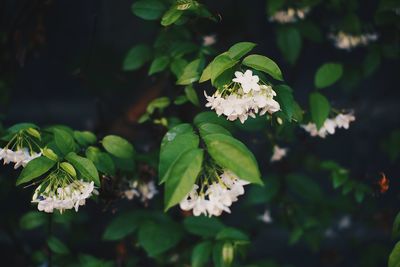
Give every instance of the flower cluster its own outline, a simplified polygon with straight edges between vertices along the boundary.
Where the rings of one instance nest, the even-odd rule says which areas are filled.
[[[33,151],[30,151],[26,148],[20,148],[15,151],[11,150],[6,147],[1,149],[0,150],[0,160],[3,160],[4,164],[13,163],[15,163],[14,168],[15,169],[19,168],[20,166],[25,167],[28,163],[30,161],[42,155],[40,154],[42,153],[37,153]]]
[[[206,107],[209,107],[213,110],[215,110],[218,116],[225,115],[230,122],[239,119],[243,124],[249,116],[255,118],[255,114],[263,115],[267,112],[271,114],[280,110],[280,106],[278,102],[272,98],[277,95],[271,86],[259,83],[260,81],[258,76],[253,74],[251,70],[247,70],[243,73],[238,71],[234,73],[236,77],[231,81],[233,82],[231,86],[226,86],[221,92],[217,91],[211,96],[205,95],[207,102]]]
[[[62,213],[64,210],[71,209],[75,208],[75,211],[78,211],[79,207],[85,205],[86,199],[91,197],[93,193],[97,192],[94,188],[94,182],[85,182],[81,180],[74,180],[66,185],[60,181],[55,182],[57,183],[50,182],[46,188],[42,188],[45,182],[38,186],[36,189],[32,199],[32,203],[38,203],[38,211],[43,211],[47,213],[53,213],[54,209],[58,210]]]
[[[196,216],[202,215],[215,216],[220,216],[223,211],[230,213],[230,207],[233,202],[237,201],[239,196],[244,194],[244,185],[250,184],[246,181],[242,180],[231,171],[225,170],[219,177],[218,181],[215,181],[210,184],[204,183],[201,188],[196,184],[186,197],[180,202],[181,209],[186,211],[193,210],[193,214]]]
[[[352,114],[339,114],[334,118],[326,119],[322,127],[318,130],[317,126],[313,123],[309,123],[305,125],[300,126],[305,130],[310,133],[310,135],[314,137],[317,136],[324,138],[329,134],[334,134],[336,128],[341,128],[348,129],[351,122],[355,121],[355,116]]]
[[[333,40],[335,47],[339,49],[350,50],[355,47],[368,45],[370,42],[375,41],[378,39],[378,35],[375,33],[369,33],[357,35],[353,35],[340,31],[336,34],[331,34],[330,33],[329,38]]]
[[[299,20],[303,20],[306,16],[309,13],[310,9],[309,7],[306,7],[298,9],[293,8],[289,8],[285,10],[282,10],[275,12],[275,14],[268,19],[272,22],[277,22],[281,24],[291,23],[295,22]]]
[[[151,182],[146,183],[135,181],[129,184],[130,188],[124,192],[125,197],[130,200],[134,199],[135,196],[140,197],[142,202],[146,202],[151,199],[157,194],[158,194],[158,191],[155,185],[154,181],[149,181]]]

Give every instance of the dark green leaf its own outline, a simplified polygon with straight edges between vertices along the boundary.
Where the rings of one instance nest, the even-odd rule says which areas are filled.
[[[236,65],[238,61],[231,58],[226,54],[225,53],[218,56],[212,61],[211,66],[211,80],[212,84],[214,84],[217,78],[227,70],[231,68]]]
[[[197,106],[199,106],[199,100],[197,94],[192,85],[189,85],[185,87],[185,94],[188,100],[192,103]]]
[[[198,216],[191,216],[184,219],[184,226],[185,228],[189,233],[203,237],[215,237],[219,231],[223,229],[224,228],[224,224],[220,222],[221,221],[214,217]]]
[[[284,57],[287,61],[288,62],[293,65],[297,60],[300,54],[300,53],[302,46],[302,41],[301,36],[299,32],[296,28],[292,27],[280,27],[277,31],[277,44],[280,50]]]
[[[122,239],[131,234],[138,228],[140,221],[140,217],[137,212],[129,212],[120,215],[115,218],[111,222],[107,227],[103,235],[103,240],[113,241]]]
[[[241,42],[237,43],[228,49],[228,56],[233,59],[238,60],[252,50],[256,45],[255,43],[249,42]]]
[[[148,20],[154,20],[159,19],[165,10],[165,7],[163,3],[159,1],[155,0],[142,0],[134,2],[131,8],[133,13],[137,16],[143,19]]]
[[[74,151],[76,146],[72,135],[71,135],[66,131],[57,128],[53,130],[54,134],[54,138],[55,142],[56,145],[63,155],[65,155],[69,153]]]
[[[182,74],[179,78],[177,82],[178,85],[187,85],[192,83],[198,80],[200,76],[200,71],[202,67],[203,63],[203,60],[201,59],[196,59],[188,64],[184,69]]]
[[[166,12],[165,12],[161,20],[161,25],[166,26],[168,26],[176,22],[182,16],[183,12],[183,10],[178,10],[176,6],[174,5]]]
[[[111,157],[106,153],[95,147],[88,147],[86,151],[86,157],[93,162],[97,169],[101,172],[110,175],[115,175],[115,166],[113,161]]]
[[[21,228],[25,230],[30,230],[38,227],[45,224],[48,218],[45,213],[37,211],[30,211],[22,216],[19,223]]]
[[[326,97],[319,93],[313,92],[315,93],[310,94],[309,98],[309,102],[312,121],[316,124],[318,129],[323,126],[323,125],[325,121],[328,117],[330,112],[330,106],[329,102],[326,98]]]
[[[46,157],[41,156],[30,161],[22,171],[16,182],[16,185],[18,185],[29,182],[34,179],[44,174],[50,170],[56,163],[56,161],[51,160]]]
[[[324,88],[329,86],[333,84],[340,79],[343,73],[343,68],[342,64],[336,63],[325,63],[317,70],[314,81],[316,88]]]
[[[74,137],[76,141],[77,141],[79,145],[84,146],[92,145],[92,144],[96,143],[97,140],[96,135],[89,131],[74,131]]]
[[[123,64],[123,70],[128,71],[139,69],[141,67],[148,61],[150,60],[151,56],[151,50],[148,45],[140,44],[130,49],[125,57]]]
[[[253,69],[258,70],[264,72],[268,74],[272,77],[277,80],[283,81],[283,78],[282,73],[278,66],[274,61],[267,57],[260,55],[248,55],[242,62],[243,65],[253,68]]]
[[[58,239],[56,237],[52,236],[53,237],[49,237],[49,238],[47,241],[48,246],[53,253],[64,255],[69,254],[70,251],[66,245]]]
[[[242,179],[254,183],[259,184],[263,184],[262,180],[261,180],[257,162],[254,156],[248,149],[244,144],[230,136],[223,134],[210,134],[203,137],[210,155],[215,161],[219,165],[223,168],[231,171],[237,175]]]
[[[65,157],[75,168],[78,172],[80,176],[84,179],[88,181],[92,181],[98,186],[100,186],[100,182],[98,172],[93,162],[86,158],[80,156],[73,152],[71,152]]]
[[[397,242],[395,246],[390,254],[389,258],[388,267],[400,267],[400,242]]]
[[[119,158],[130,159],[134,157],[134,149],[131,143],[129,142],[125,139],[115,135],[109,135],[105,137],[104,137],[102,141],[102,146],[103,144],[104,149],[112,155]]]
[[[155,58],[151,64],[150,67],[148,74],[151,75],[162,71],[165,70],[169,63],[169,57],[167,56],[161,56],[156,58]]]
[[[194,267],[202,267],[206,265],[209,260],[210,256],[211,256],[213,245],[210,241],[204,241],[204,242],[197,244],[194,248],[192,252],[191,259],[191,266]]]
[[[214,134],[218,133],[227,135],[231,136],[231,134],[228,130],[221,126],[217,124],[211,123],[203,123],[198,126],[200,134],[203,137],[209,134]]]
[[[295,102],[293,95],[292,90],[289,86],[285,85],[278,85],[273,88],[277,94],[276,99],[279,103],[282,110],[290,121],[293,115]]]
[[[178,203],[191,191],[196,180],[201,170],[203,159],[204,151],[196,148],[187,151],[180,155],[178,159],[172,164],[169,178],[165,181],[165,210],[167,210]]]

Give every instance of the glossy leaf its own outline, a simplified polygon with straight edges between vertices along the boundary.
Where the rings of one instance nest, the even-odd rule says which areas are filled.
[[[315,93],[310,94],[309,98],[309,102],[312,121],[317,125],[318,129],[323,126],[323,125],[325,121],[328,117],[330,112],[330,106],[329,102],[326,98],[326,97],[319,93],[313,92]]]
[[[46,173],[56,164],[56,161],[54,161],[46,157],[41,156],[30,161],[22,171],[16,182],[16,185],[18,185],[29,182],[36,178],[37,178]]]
[[[100,186],[100,182],[98,172],[95,166],[92,161],[86,158],[80,156],[73,152],[71,152],[66,156],[66,160],[72,164],[78,172],[79,176],[88,181],[92,181],[98,186]]]
[[[104,137],[102,141],[102,146],[103,144],[104,149],[112,155],[119,158],[130,159],[134,157],[134,149],[131,143],[129,142],[125,139],[121,137],[114,135],[109,135],[105,137]]]
[[[268,74],[272,77],[277,80],[283,81],[283,78],[281,70],[275,62],[269,58],[261,55],[248,55],[242,62],[243,65],[250,67],[256,70],[258,70],[264,72]]]
[[[314,83],[317,89],[318,88],[324,88],[330,86],[340,79],[343,73],[343,67],[341,64],[337,63],[324,63],[317,71],[314,79]]]

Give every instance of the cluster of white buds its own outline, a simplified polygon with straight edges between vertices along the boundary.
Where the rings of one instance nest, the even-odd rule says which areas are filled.
[[[302,8],[298,8],[300,9],[293,8],[289,8],[285,10],[280,10],[274,13],[269,19],[272,22],[276,22],[282,24],[291,23],[295,22],[299,20],[303,20],[310,11],[310,7],[306,7]]]
[[[378,39],[378,35],[375,33],[368,33],[364,34],[356,35],[349,34],[342,31],[340,31],[336,34],[331,34],[330,33],[329,38],[333,40],[334,44],[335,47],[339,49],[350,50],[353,48],[360,46],[365,46],[369,44],[370,42],[375,41]]]
[[[86,199],[90,198],[93,194],[97,194],[97,191],[94,187],[94,182],[86,182],[82,180],[73,180],[68,183],[65,183],[64,179],[61,179],[55,176],[50,176],[48,180],[46,180],[40,185],[36,189],[32,199],[32,203],[38,203],[38,211],[43,211],[47,213],[53,213],[54,210],[59,210],[61,214],[64,210],[73,209],[78,212],[79,206],[85,205]],[[48,185],[46,181],[49,181]],[[46,188],[42,187],[46,186]]]
[[[305,130],[310,133],[310,135],[314,137],[317,136],[324,138],[329,134],[334,134],[336,128],[341,128],[348,129],[351,122],[355,121],[355,117],[354,115],[350,113],[351,114],[339,114],[334,118],[332,118],[326,119],[323,125],[319,130],[316,125],[317,124],[311,123],[311,122],[305,125],[301,125],[301,127]]]
[[[186,211],[193,210],[193,215],[198,216],[202,214],[210,217],[213,216],[220,216],[223,211],[230,213],[230,207],[233,202],[237,201],[239,196],[244,194],[244,185],[250,184],[249,182],[242,180],[236,175],[230,171],[226,170],[218,177],[217,181],[214,181],[210,184],[204,182],[200,188],[196,183],[193,188],[185,198],[180,203],[180,208]]]
[[[243,124],[249,116],[255,118],[256,114],[263,115],[267,112],[271,114],[280,110],[280,106],[278,102],[272,98],[277,95],[270,85],[261,84],[258,76],[253,74],[251,70],[247,70],[243,73],[238,71],[235,74],[236,78],[232,79],[232,83],[224,87],[221,92],[217,91],[211,96],[209,96],[205,93],[207,101],[206,107],[209,107],[213,110],[215,110],[218,116],[225,115],[230,122],[239,119]]]
[[[158,194],[158,191],[154,182],[154,181],[147,182],[147,183],[136,181],[129,183],[129,189],[124,191],[124,194],[126,198],[130,200],[134,199],[134,197],[140,197],[141,202],[146,202],[151,199],[157,194]]]
[[[15,169],[19,168],[20,166],[25,167],[28,163],[30,161],[42,155],[39,153],[33,151],[29,151],[28,148],[19,148],[15,151],[11,150],[6,147],[1,149],[0,150],[0,160],[3,160],[4,164],[15,163],[14,168]]]

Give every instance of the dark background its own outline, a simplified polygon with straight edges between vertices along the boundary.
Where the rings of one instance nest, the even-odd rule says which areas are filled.
[[[133,45],[144,42],[151,44],[160,26],[156,23],[143,21],[132,14],[130,8],[132,1],[124,0],[76,0],[72,1],[4,0],[0,2],[0,18],[2,38],[9,38],[0,46],[2,58],[0,70],[9,82],[0,102],[0,114],[4,115],[3,124],[8,126],[18,122],[30,121],[39,125],[65,124],[75,128],[91,130],[101,135],[112,132],[123,135],[133,141],[138,151],[145,151],[155,146],[160,135],[159,129],[149,126],[139,126],[127,118],[127,111],[138,103],[150,88],[160,86],[156,77],[147,77],[147,69],[131,72],[122,72],[121,65],[125,54]],[[256,258],[270,257],[299,266],[359,266],[359,258],[376,255],[380,257],[378,265],[364,266],[385,266],[387,256],[394,242],[390,237],[391,225],[398,208],[398,191],[400,170],[381,149],[381,142],[390,135],[391,131],[400,127],[400,89],[398,83],[399,61],[385,59],[376,73],[352,88],[337,86],[325,91],[334,106],[354,109],[357,120],[347,132],[343,130],[325,140],[305,140],[308,149],[324,159],[333,159],[350,169],[357,178],[373,186],[382,171],[390,178],[390,190],[384,195],[374,195],[363,205],[359,205],[351,215],[352,225],[337,237],[324,242],[320,252],[314,253],[301,244],[291,247],[287,245],[285,232],[277,227],[270,226],[257,238],[252,256]],[[222,51],[235,42],[245,40],[258,43],[257,52],[273,58],[281,68],[296,97],[302,106],[306,106],[308,93],[312,90],[314,73],[320,64],[331,60],[357,64],[362,58],[365,47],[350,52],[337,50],[326,40],[322,45],[304,41],[301,55],[294,68],[284,62],[274,40],[274,25],[267,21],[264,1],[204,1],[211,10],[222,15],[222,19],[219,23],[206,22],[203,28],[198,30],[203,34],[216,34],[218,51]],[[0,204],[0,253],[9,266],[26,266],[30,251],[25,244],[38,245],[42,237],[34,233],[17,233],[9,239],[12,226],[24,212],[29,210],[30,189],[14,188],[8,179],[13,179],[9,169],[1,167]],[[113,258],[114,250],[110,244],[94,244],[92,239],[81,244],[82,249],[105,258]],[[199,110],[189,105],[169,111],[188,120]],[[361,8],[361,17],[369,18],[377,6],[377,1],[366,1]],[[88,209],[94,210],[92,216],[111,218],[112,214],[90,202]],[[91,230],[98,241],[107,220],[97,222]],[[263,149],[254,147],[259,157],[266,159]],[[316,20],[321,19],[318,10],[313,10],[311,16]],[[165,90],[171,90],[173,84],[163,84]],[[233,221],[244,223],[245,218],[236,217]],[[86,225],[79,231],[89,231],[90,227]],[[338,214],[338,220],[344,215]]]

